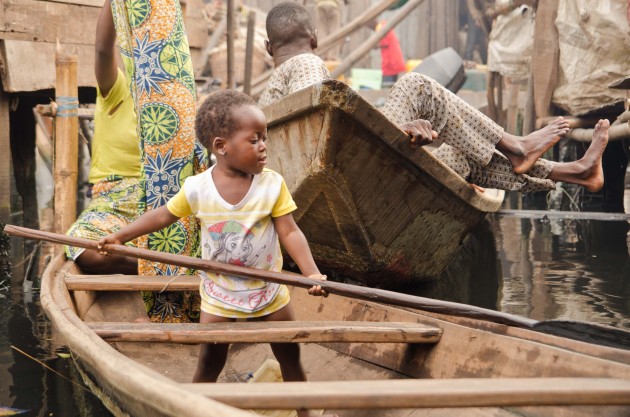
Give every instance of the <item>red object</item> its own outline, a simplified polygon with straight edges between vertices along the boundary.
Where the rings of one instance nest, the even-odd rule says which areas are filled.
[[[393,30],[390,30],[384,38],[379,43],[381,51],[382,69],[383,76],[393,76],[406,71],[405,62],[398,38]],[[380,22],[379,28],[383,26],[385,22]]]

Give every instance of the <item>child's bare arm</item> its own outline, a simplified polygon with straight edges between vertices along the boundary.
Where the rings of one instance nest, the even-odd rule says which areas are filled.
[[[291,213],[282,216],[273,218],[275,228],[281,244],[285,249],[289,255],[298,266],[302,274],[315,279],[326,280],[326,276],[321,274],[315,263],[307,241],[304,235],[295,222]],[[318,285],[309,289],[309,294],[327,296],[327,293]]]
[[[146,212],[133,222],[117,232],[111,234],[100,239],[98,243],[98,248],[102,249],[105,244],[110,243],[122,244],[143,235],[157,231],[176,222],[180,218],[170,213],[166,206],[161,207]]]

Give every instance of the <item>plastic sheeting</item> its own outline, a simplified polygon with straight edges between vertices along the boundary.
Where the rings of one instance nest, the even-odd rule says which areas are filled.
[[[519,79],[527,79],[533,47],[534,22],[532,9],[522,5],[505,15],[498,16],[493,24],[489,37],[488,52],[488,67],[489,71],[497,72],[504,76]],[[510,0],[501,0],[496,2],[497,5],[508,3]]]
[[[559,37],[559,77],[557,86],[552,99],[553,103],[573,115],[583,115],[597,109],[623,101],[626,96],[626,91],[607,88],[612,82],[630,74],[630,31],[627,15],[627,0],[560,0],[556,21]]]

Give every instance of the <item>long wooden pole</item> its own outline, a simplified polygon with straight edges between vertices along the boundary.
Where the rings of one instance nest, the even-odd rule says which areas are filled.
[[[555,320],[539,321],[469,305],[415,296],[384,290],[330,281],[315,280],[301,275],[262,270],[194,258],[186,256],[130,247],[123,245],[108,244],[104,249],[109,253],[171,264],[198,270],[209,271],[306,288],[319,285],[329,293],[357,299],[413,308],[442,314],[473,318],[518,327],[526,328],[536,331],[613,347],[630,349],[630,332],[606,326],[591,323]],[[96,241],[10,225],[6,225],[4,230],[6,234],[95,250],[99,250]]]
[[[347,56],[343,60],[331,73],[331,78],[335,79],[341,75],[373,48],[377,45],[380,40],[386,36],[388,32],[394,28],[417,7],[425,1],[423,0],[409,0],[404,6],[400,8],[382,28],[370,36],[362,45]]]
[[[66,53],[58,44],[56,56],[56,96],[57,108],[55,124],[54,159],[54,231],[64,233],[72,224],[76,218],[76,206],[78,167],[78,97],[77,70],[78,60],[77,55]]]
[[[489,320],[519,327],[530,327],[537,321],[491,310],[462,304],[420,297],[379,289],[364,287],[331,281],[322,281],[309,278],[301,275],[270,271],[251,268],[151,250],[131,247],[125,245],[107,244],[104,249],[109,253],[145,259],[205,271],[261,280],[305,288],[309,288],[315,285],[319,285],[329,293],[371,301],[382,302],[400,306],[424,309],[430,311]],[[97,241],[10,225],[6,225],[3,231],[7,234],[89,249],[98,250]]]

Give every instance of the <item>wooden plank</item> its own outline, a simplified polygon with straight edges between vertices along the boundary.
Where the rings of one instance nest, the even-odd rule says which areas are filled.
[[[148,276],[130,275],[78,275],[68,274],[65,279],[68,289],[72,291],[161,291],[165,290],[172,291],[193,291],[198,290],[200,279],[198,275],[159,276],[159,275]]]
[[[81,0],[57,1],[27,0],[1,0],[3,12],[0,16],[0,39],[7,39],[55,43],[58,39],[60,43],[66,43],[82,45],[94,45],[95,39],[95,25],[104,0]],[[187,9],[184,21],[190,48],[202,48],[205,44],[208,36],[207,23],[202,14],[203,4],[196,0]],[[67,24],[70,17],[73,24]]]
[[[36,0],[2,0],[3,12],[0,16],[0,39],[7,39],[55,43],[58,39],[60,43],[66,43],[82,45],[94,45],[95,35],[94,27],[104,0],[98,0],[99,5],[82,5]]]
[[[296,321],[281,322],[262,321],[260,322],[247,322],[200,324],[168,323],[120,323],[116,322],[88,323],[91,329],[108,342],[161,342],[194,344],[199,343],[350,343],[356,342],[371,343],[437,343],[443,331],[439,328],[416,323],[400,322],[382,323],[378,322],[326,321]]]
[[[630,381],[623,379],[593,378],[464,378],[460,379],[382,380],[375,381],[307,382],[263,383],[239,384],[237,389],[233,384],[188,383],[182,385],[189,391],[201,394],[223,403],[245,409],[362,409],[409,408],[516,406],[581,405],[630,405]]]
[[[12,40],[0,40],[0,64],[4,65],[4,70],[0,72],[5,92],[35,91],[54,88],[56,75],[54,58],[56,45],[52,43]],[[85,45],[63,44],[66,50],[72,52],[76,51],[78,55],[78,87],[87,86],[94,87],[96,83],[94,76],[94,45]],[[33,65],[33,57],[37,57],[37,64]]]

